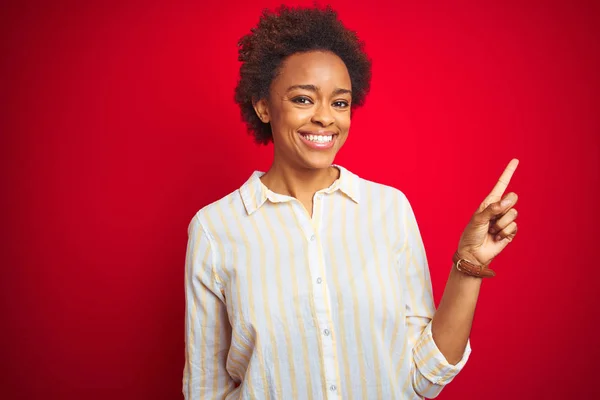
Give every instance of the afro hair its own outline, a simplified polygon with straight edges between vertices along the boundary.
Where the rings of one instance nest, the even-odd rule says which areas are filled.
[[[239,80],[235,92],[235,102],[240,106],[242,119],[246,123],[249,133],[253,135],[256,143],[267,144],[273,140],[270,124],[262,122],[255,113],[253,103],[268,96],[270,86],[284,60],[292,54],[319,50],[332,52],[342,59],[349,73],[352,87],[352,109],[363,105],[370,88],[371,72],[371,62],[364,50],[364,44],[357,36],[355,32],[347,29],[339,19],[336,12],[329,6],[322,8],[291,8],[283,5],[273,12],[264,10],[257,25],[238,42],[238,59],[241,63]]]

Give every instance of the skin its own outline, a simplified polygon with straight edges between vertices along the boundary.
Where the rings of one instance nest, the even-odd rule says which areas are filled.
[[[262,121],[272,125],[274,148],[274,161],[268,172],[260,178],[271,191],[297,198],[304,206],[308,213],[312,216],[312,203],[315,192],[331,185],[339,176],[339,171],[331,166],[337,153],[347,139],[350,126],[351,84],[350,76],[344,63],[338,56],[329,52],[314,51],[292,55],[285,60],[279,74],[271,84],[268,98],[257,101],[254,105],[257,114]],[[329,131],[336,135],[334,146],[327,150],[315,150],[308,147],[299,136],[299,132],[318,132]]]
[[[346,66],[338,56],[330,52],[312,51],[292,55],[285,60],[278,75],[271,84],[268,98],[257,100],[254,104],[255,111],[262,121],[271,124],[274,144],[274,161],[268,172],[260,178],[271,191],[297,198],[312,217],[313,198],[316,192],[330,186],[339,176],[339,171],[331,166],[337,153],[347,139],[350,125],[351,83]],[[458,252],[461,257],[475,264],[488,266],[491,262],[514,238],[517,232],[515,204],[518,198],[514,192],[503,195],[518,164],[518,160],[512,159],[490,194],[483,200],[464,230],[458,243]],[[456,364],[460,361],[467,343],[481,286],[482,279],[462,274],[453,265],[440,304],[433,318],[432,331],[435,343],[449,363]],[[311,149],[304,144],[298,134],[303,131],[330,131],[336,133],[336,140],[333,147],[325,151]]]
[[[519,197],[513,192],[503,195],[519,163],[518,159],[512,159],[501,176],[489,195],[481,203],[464,230],[459,241],[458,252],[461,257],[475,264],[488,266],[496,256],[508,246],[514,239],[517,232],[517,211],[513,208]],[[433,339],[438,347],[449,363],[456,364],[461,360],[471,329],[476,305],[482,282],[482,278],[473,277],[459,272],[453,265],[442,298],[433,319],[432,328]]]

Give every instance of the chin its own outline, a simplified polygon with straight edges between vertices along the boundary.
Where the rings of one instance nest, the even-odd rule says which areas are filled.
[[[311,169],[326,169],[330,167],[334,163],[335,155],[321,155],[318,157],[314,157],[304,158],[302,161],[305,166]]]

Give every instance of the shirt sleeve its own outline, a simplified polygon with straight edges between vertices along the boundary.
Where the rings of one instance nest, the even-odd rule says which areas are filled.
[[[413,388],[418,395],[428,398],[435,398],[442,390],[461,370],[465,364],[471,352],[470,341],[468,341],[461,360],[455,365],[449,364],[432,338],[431,323],[435,310],[430,273],[421,235],[411,206],[407,199],[403,196],[404,205],[403,210],[403,235],[404,239],[399,256],[399,262],[405,273],[405,284],[404,293],[408,338],[408,343],[412,350],[413,363],[411,376]]]
[[[217,255],[213,248],[212,239],[202,226],[196,215],[190,223],[188,229],[188,242],[186,254],[185,271],[185,361],[183,376],[183,395],[186,400],[215,399],[224,399],[236,386],[226,369],[226,360],[230,346],[231,328],[229,323],[223,290],[215,270],[217,261]]]

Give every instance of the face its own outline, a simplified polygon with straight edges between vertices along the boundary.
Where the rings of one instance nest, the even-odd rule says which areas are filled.
[[[284,61],[280,73],[272,82],[268,98],[255,103],[255,110],[263,122],[271,124],[275,153],[275,162],[287,164],[290,168],[319,169],[328,168],[334,161],[335,156],[346,140],[350,128],[351,84],[350,76],[344,63],[338,56],[330,52],[313,51],[293,54]]]

